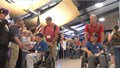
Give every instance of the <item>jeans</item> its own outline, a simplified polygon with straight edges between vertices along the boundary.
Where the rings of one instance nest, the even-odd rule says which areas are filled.
[[[100,56],[96,58],[97,57],[91,56],[88,58],[88,68],[96,68],[96,64],[95,63],[97,58],[98,58],[100,66],[100,68],[106,68],[107,63],[106,65],[106,59],[104,55],[100,55]]]
[[[120,68],[120,47],[114,47],[113,50],[114,50],[115,62],[116,68]]]
[[[66,57],[69,57],[70,51],[70,49],[66,49]]]
[[[23,51],[21,51],[22,53],[22,59],[21,57],[22,61],[21,59],[22,68],[26,68],[25,58],[28,53]]]

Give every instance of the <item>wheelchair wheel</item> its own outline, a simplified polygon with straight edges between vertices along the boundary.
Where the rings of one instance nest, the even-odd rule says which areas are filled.
[[[82,55],[81,64],[81,68],[87,68],[87,61],[86,63],[87,59],[87,58],[83,56]]]
[[[46,60],[46,68],[55,68],[55,64],[54,57],[53,59],[50,55]]]

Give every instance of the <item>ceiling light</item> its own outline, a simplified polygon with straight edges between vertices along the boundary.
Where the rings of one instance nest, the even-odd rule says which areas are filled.
[[[75,29],[76,28],[85,24],[82,24],[84,23],[76,25],[75,26],[71,26],[71,28]]]
[[[29,9],[28,10],[29,12],[34,14],[37,15],[38,13],[33,10]]]
[[[101,17],[103,18],[99,18],[99,21],[103,22],[104,20],[105,22],[105,18]]]
[[[81,35],[85,33],[85,32],[81,33],[78,35]]]
[[[69,31],[69,29],[65,29],[65,30],[62,31],[64,32]]]
[[[46,6],[42,8],[42,10],[46,9],[50,6]]]
[[[31,14],[38,15],[38,13],[33,10],[29,9],[25,10],[27,9],[22,9],[25,11]]]
[[[74,29],[78,31],[85,29],[85,26],[81,26],[81,27]]]
[[[75,36],[75,34],[70,34],[73,36]]]
[[[65,34],[70,34],[75,32],[73,31],[67,31],[69,32],[65,32]]]
[[[54,3],[52,3],[48,6],[53,6],[57,3],[55,1]]]
[[[97,7],[98,8],[103,7],[103,3],[98,3],[94,5]]]

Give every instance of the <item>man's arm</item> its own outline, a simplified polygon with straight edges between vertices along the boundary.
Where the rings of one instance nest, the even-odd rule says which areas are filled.
[[[55,43],[57,41],[58,37],[58,32],[57,34],[56,32],[55,37],[52,43]]]
[[[108,42],[110,42],[111,41],[113,36],[115,32],[116,31],[112,31],[112,32],[108,37]]]
[[[58,37],[58,35],[59,31],[60,31],[58,26],[56,26],[55,35],[55,37],[53,41],[52,42],[53,44],[57,41]]]
[[[19,39],[18,37],[14,37],[15,41],[20,47],[21,49],[23,46],[23,45]]]
[[[18,37],[19,37],[19,32],[16,28],[11,26],[10,29],[11,34],[13,35],[13,39],[16,41],[14,42],[20,46],[21,49],[23,46],[23,44]]]
[[[102,49],[98,54],[100,55],[104,53],[104,51]]]
[[[89,41],[88,40],[89,28],[88,24],[86,24],[84,32],[85,32],[84,36],[85,34],[85,42]]]
[[[96,57],[97,57],[104,53],[104,51],[102,50],[98,53],[93,55]]]
[[[88,57],[92,55],[92,52],[87,49],[89,48],[85,47],[82,49],[87,53]]]
[[[89,41],[88,40],[88,32],[85,32],[85,42]]]
[[[101,56],[99,55],[104,54],[104,49],[103,45],[99,44],[99,46],[100,52],[96,54],[95,55],[94,53],[95,57]]]
[[[101,40],[100,42],[103,42],[104,40],[104,28],[102,24],[100,24],[100,28]]]
[[[101,42],[105,41],[104,40],[104,32],[102,32],[101,35]]]

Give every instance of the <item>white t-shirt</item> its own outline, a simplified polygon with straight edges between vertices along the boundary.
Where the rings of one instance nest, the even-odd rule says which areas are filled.
[[[25,45],[22,49],[22,51],[26,52],[30,49],[29,45],[30,41],[29,43],[29,38],[28,38],[24,36],[22,36],[21,41],[21,42],[25,44]]]
[[[24,35],[21,39],[21,42],[25,44],[28,44],[28,40]]]

